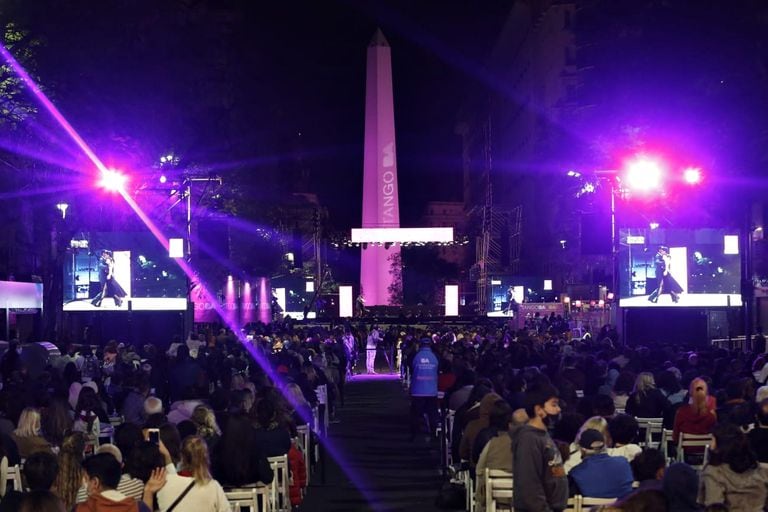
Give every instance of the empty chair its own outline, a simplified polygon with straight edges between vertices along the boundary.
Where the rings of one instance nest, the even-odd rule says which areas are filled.
[[[677,456],[676,460],[679,462],[685,462],[686,449],[689,453],[693,452],[696,454],[705,454],[712,441],[712,437],[711,434],[689,434],[681,432],[678,440],[677,451]],[[688,462],[692,467],[698,470],[702,470],[704,463],[704,457],[702,457],[700,463],[694,463]]]
[[[638,423],[638,427],[641,432],[641,440],[638,444],[643,447],[655,448],[658,447],[658,442],[654,441],[653,437],[656,433],[660,437],[663,430],[663,417],[653,418],[644,418],[638,417],[636,419]]]

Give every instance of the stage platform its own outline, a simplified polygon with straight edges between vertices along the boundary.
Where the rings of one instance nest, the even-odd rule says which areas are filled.
[[[103,300],[100,307],[96,307],[91,303],[92,299],[80,299],[68,302],[63,305],[63,311],[68,312],[89,312],[108,311],[112,312],[123,311],[186,311],[187,307],[187,298],[148,298],[130,297],[125,299],[119,308],[111,297]]]
[[[742,303],[740,294],[709,294],[705,293],[697,294],[688,294],[684,293],[679,295],[679,301],[674,304],[671,297],[668,293],[658,297],[658,302],[653,303],[648,300],[649,295],[646,295],[620,299],[620,307],[624,308],[655,307],[731,307],[740,307]]]

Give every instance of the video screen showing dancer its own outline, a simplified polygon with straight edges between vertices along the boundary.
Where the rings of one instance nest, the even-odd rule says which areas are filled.
[[[116,307],[121,307],[123,300],[127,295],[126,291],[122,287],[117,280],[115,276],[115,262],[112,251],[106,249],[101,251],[99,261],[99,282],[102,288],[97,295],[91,302],[95,307],[101,307],[102,303],[105,298],[113,298]]]
[[[165,310],[184,311],[187,306],[187,278],[175,260],[169,256],[168,251],[151,234],[131,232],[78,232],[71,240],[64,263],[63,274],[63,311],[120,311]]]
[[[741,264],[738,248],[738,237],[728,231],[717,229],[686,230],[682,229],[621,229],[619,253],[620,307],[700,307],[741,306],[740,290]]]

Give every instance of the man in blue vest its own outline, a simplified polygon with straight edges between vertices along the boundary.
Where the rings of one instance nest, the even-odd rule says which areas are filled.
[[[411,441],[413,441],[418,430],[422,419],[427,415],[429,432],[434,434],[439,424],[438,403],[438,360],[430,347],[431,339],[425,338],[420,341],[420,348],[413,358],[411,385],[411,419],[410,423]]]

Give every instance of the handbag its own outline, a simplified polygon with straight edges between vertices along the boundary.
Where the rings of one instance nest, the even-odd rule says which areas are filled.
[[[195,483],[194,478],[183,492],[179,495],[166,511],[167,512],[172,512],[176,507],[184,498],[190,491],[194,487]]]

